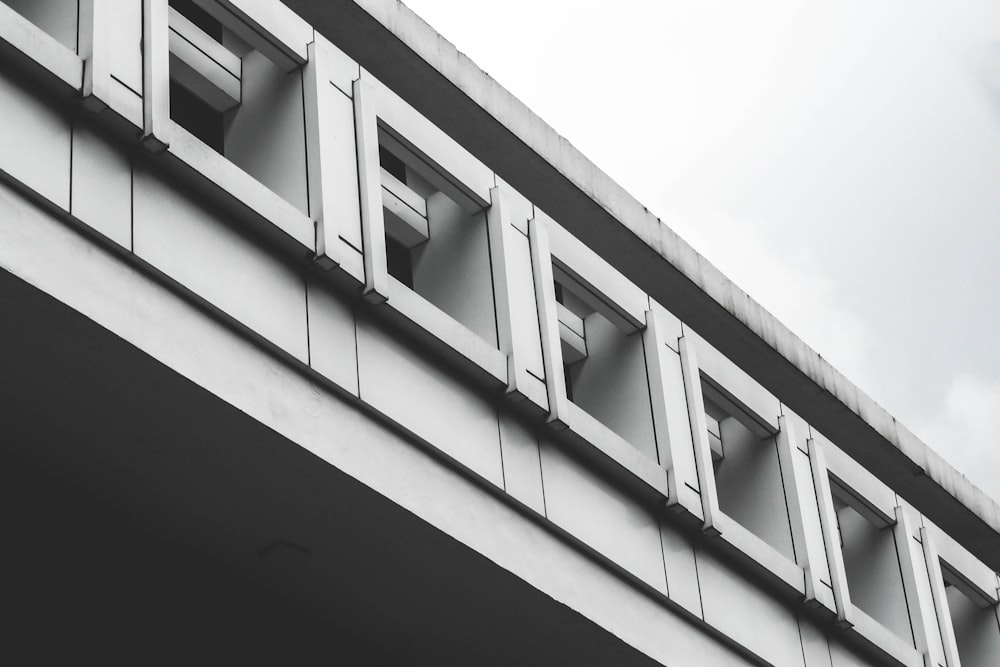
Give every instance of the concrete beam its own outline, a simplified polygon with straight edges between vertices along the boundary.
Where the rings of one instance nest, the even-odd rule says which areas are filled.
[[[237,594],[274,599],[280,609],[292,609],[325,636],[347,634],[363,646],[380,647],[396,665],[415,656],[434,665],[573,664],[654,667],[660,663],[507,569],[232,405],[36,287],[0,269],[0,309],[11,315],[0,329],[0,349],[18,351],[4,361],[0,397],[3,433],[0,443],[0,462],[17,461],[88,506],[101,507],[110,520],[168,555],[175,553],[228,574]],[[299,647],[299,659],[340,658],[338,645]],[[46,629],[74,631],[81,620],[46,611]],[[15,526],[32,521],[34,508],[9,507]],[[353,407],[340,403],[346,422],[369,420]],[[730,658],[712,664],[748,664],[721,646],[716,650]],[[684,636],[701,636],[701,632],[675,616]],[[407,448],[396,434],[372,423],[371,428]],[[487,503],[498,502],[469,486],[469,493]],[[33,532],[45,536],[55,529],[48,522]],[[112,619],[90,601],[87,610]],[[30,566],[18,572],[24,577],[37,575]],[[375,654],[365,664],[386,664]],[[175,569],[185,564],[179,557],[170,562]]]

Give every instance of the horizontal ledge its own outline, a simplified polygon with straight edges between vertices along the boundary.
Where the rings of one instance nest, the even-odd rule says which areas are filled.
[[[31,62],[47,71],[62,83],[78,93],[83,88],[84,61],[78,55],[40,28],[0,1],[0,42],[15,50]]]
[[[266,2],[259,0],[194,0],[196,4],[272,62],[285,73],[291,72],[305,64],[308,59],[307,45],[313,41],[313,31],[311,26],[300,18],[292,11],[278,3]]]
[[[169,51],[170,55],[170,77],[218,112],[228,111],[241,103],[242,63],[240,59],[178,12],[170,7]]]

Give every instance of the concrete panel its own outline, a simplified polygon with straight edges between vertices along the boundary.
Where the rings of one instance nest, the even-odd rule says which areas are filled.
[[[698,493],[700,489],[695,461],[694,446],[688,412],[687,399],[685,394],[680,355],[668,348],[660,351],[660,365],[664,387],[665,409],[667,420],[668,445],[671,450],[670,459],[674,469],[674,479]],[[664,443],[657,443],[662,451]]]
[[[601,314],[595,313],[585,319],[589,357],[571,369],[574,403],[652,459],[658,460],[642,338],[640,334],[625,335]]]
[[[174,140],[175,129],[170,117],[169,71],[170,67],[169,42],[169,23],[170,9],[168,3],[161,0],[143,0],[143,130],[142,143],[159,151],[171,145]],[[200,142],[196,142],[200,149],[211,151]],[[175,134],[184,135],[183,130]]]
[[[800,616],[798,620],[803,656],[806,667],[832,667],[829,645],[827,638],[821,630],[809,620]]]
[[[908,541],[909,554],[904,551],[907,547],[897,544],[897,548],[904,563],[903,568],[904,575],[908,573],[906,591],[911,623],[918,636],[916,643],[920,651],[928,654],[933,664],[946,665],[945,650],[935,609],[930,577],[921,543],[911,535],[903,536],[897,534],[897,539]],[[995,659],[1000,653],[992,653]]]
[[[134,92],[142,95],[142,53],[141,49],[142,31],[142,0],[115,0],[113,10],[107,13],[112,22],[107,26],[108,50],[113,55],[110,65],[111,75]]]
[[[358,396],[358,377],[355,317],[352,305],[342,296],[326,285],[318,284],[315,280],[309,279],[307,285],[309,339],[309,359],[311,367],[351,394]]]
[[[874,661],[862,657],[850,648],[837,641],[830,641],[830,655],[832,667],[871,667]]]
[[[428,217],[431,241],[413,250],[413,285],[416,292],[492,345],[497,346],[498,342],[485,212],[470,216],[445,194],[438,192],[427,199]]]
[[[763,593],[757,585],[708,552],[698,548],[696,552],[705,621],[771,664],[783,667],[801,667],[804,663],[797,618],[785,605]],[[745,610],[744,614],[735,610]]]
[[[0,125],[0,169],[56,205],[69,210],[70,179],[71,130],[69,121],[53,110],[51,106],[25,88],[23,84],[0,74],[0,107],[3,111],[3,121]]]
[[[505,489],[511,495],[543,516],[546,512],[541,472],[541,463],[538,442],[535,433],[517,418],[502,409],[499,414],[500,438]]]
[[[497,412],[489,402],[477,396],[459,380],[445,371],[437,361],[409,348],[405,343],[387,334],[380,326],[358,312],[358,344],[359,390],[361,399],[400,425],[497,486],[503,489],[503,473]]]
[[[340,270],[353,279],[355,285],[360,286],[364,284],[364,260],[361,251],[351,246],[341,239],[338,243],[338,251],[340,254]]]
[[[810,554],[809,566],[824,584],[832,587],[828,560],[826,556],[819,514],[819,508],[808,454],[796,447],[792,452],[792,459],[796,469],[796,475],[806,488],[799,495],[803,533],[806,541],[817,546]]]
[[[108,106],[131,123],[138,129],[142,129],[143,119],[143,97],[112,77],[108,90]]]
[[[658,519],[612,484],[596,475],[563,452],[560,447],[542,440],[540,446],[547,515],[549,519],[642,581],[666,594],[667,588]]]
[[[808,454],[808,446],[806,441],[810,436],[810,429],[808,424],[798,415],[791,410],[788,406],[781,404],[780,408],[782,413],[791,423],[794,435],[794,445],[804,453]]]
[[[353,82],[360,78],[360,66],[337,47],[317,33],[316,35],[317,42],[322,41],[327,60],[328,74],[331,83],[344,94],[350,98],[353,94]]]
[[[131,250],[132,238],[132,178],[130,161],[124,151],[112,144],[86,124],[76,123],[73,128],[72,143],[71,214],[124,248]]]
[[[722,517],[718,504],[718,497],[709,438],[704,398],[702,390],[703,382],[700,375],[695,341],[689,336],[683,336],[678,342],[684,388],[695,457],[695,462],[699,483],[699,497],[702,507],[703,530],[713,535],[719,535],[719,527],[714,524]]]
[[[363,245],[364,273],[365,279],[363,294],[365,300],[375,304],[384,302],[388,297],[387,284],[389,279],[385,238],[385,224],[382,205],[379,148],[379,135],[375,110],[375,93],[370,82],[362,77],[353,83],[352,103],[354,108],[356,150],[358,162],[359,188]]]
[[[319,36],[309,47],[310,61],[303,70],[304,98],[306,120],[308,171],[309,215],[316,223],[316,250],[321,266],[327,269],[332,262],[343,263],[345,259],[340,251],[340,239],[346,239],[350,246],[357,249],[363,248],[354,109],[352,100],[329,81],[334,60],[340,52]],[[325,256],[332,260],[321,259]]]
[[[518,233],[507,235],[506,257],[510,265],[508,271],[512,321],[512,333],[520,342],[518,349],[524,355],[520,361],[529,372],[539,379],[545,378],[540,335],[540,329],[531,262],[530,245],[527,237]]]
[[[702,618],[703,614],[694,545],[688,537],[666,521],[660,520],[660,536],[667,582],[668,595],[671,600],[697,617]]]
[[[508,216],[509,221],[518,231],[526,236],[528,235],[528,221],[534,217],[534,208],[531,202],[498,176],[495,176],[496,185],[504,190],[509,195],[505,202],[509,207],[509,212]]]
[[[566,380],[565,369],[562,362],[560,332],[558,319],[559,305],[555,298],[554,281],[548,230],[555,223],[540,211],[536,211],[536,217],[529,221],[529,241],[535,290],[535,302],[538,310],[549,416],[548,421],[557,424],[566,425],[567,414],[572,406],[566,395]]]
[[[308,212],[305,127],[301,71],[286,74],[259,52],[253,51],[244,56],[242,62],[242,104],[226,116],[225,155],[252,176],[304,213]]]
[[[64,0],[3,0],[6,4],[54,38],[69,49],[76,52],[77,46],[78,3]]]
[[[680,321],[674,314],[658,303],[650,299],[650,309],[655,312],[662,332],[663,342],[674,352],[679,353],[679,347],[678,340],[683,334],[683,327]]]
[[[134,180],[134,253],[198,295],[303,362],[307,360],[306,306],[304,280],[294,270],[274,257],[266,248],[234,229],[144,168],[137,167]]]
[[[339,93],[329,96],[329,117],[324,120],[328,130],[329,143],[323,147],[331,154],[324,156],[324,165],[332,169],[332,174],[324,174],[328,179],[328,186],[334,190],[326,201],[334,206],[333,213],[339,235],[355,248],[363,249],[359,192],[357,155],[355,139],[354,110],[352,101]]]

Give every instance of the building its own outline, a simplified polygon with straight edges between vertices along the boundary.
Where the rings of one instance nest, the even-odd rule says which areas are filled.
[[[826,667],[893,664],[980,667],[1000,663],[1000,508],[984,496],[404,6],[390,0],[170,0],[79,0],[9,0],[0,4],[0,291],[2,360],[2,460],[5,651],[8,664],[49,664],[80,659],[110,664],[751,665]]]

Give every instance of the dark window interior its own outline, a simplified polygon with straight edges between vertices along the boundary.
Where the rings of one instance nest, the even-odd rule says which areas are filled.
[[[573,401],[573,366],[563,363],[565,389],[568,400]],[[564,296],[564,287],[558,282],[554,282],[554,290],[557,303],[565,305]]]
[[[379,157],[381,167],[391,174],[400,181],[405,184],[407,182],[406,177],[406,168],[404,163],[397,157],[381,146],[379,146]]]
[[[224,153],[224,123],[222,114],[215,110],[189,91],[172,80],[170,86],[170,115],[173,121],[180,125],[213,149],[220,153]]]
[[[387,267],[388,273],[409,288],[413,290],[413,264],[411,250],[402,244],[386,235],[386,251]]]
[[[192,22],[208,35],[217,41],[222,42],[222,24],[200,7],[192,0],[170,0],[169,5]]]

